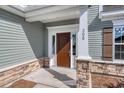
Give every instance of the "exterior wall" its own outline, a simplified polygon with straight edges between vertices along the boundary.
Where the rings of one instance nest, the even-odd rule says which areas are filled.
[[[9,69],[2,71],[0,71],[0,86],[3,87],[3,86],[16,80],[17,79],[18,79],[23,76],[27,74],[40,68],[47,67],[49,67],[49,58],[39,58],[39,59],[32,61],[29,62],[24,64],[19,65]]]
[[[99,17],[99,6],[97,5],[91,5],[93,6],[89,7],[88,12],[88,32],[89,46],[89,55],[94,59],[102,59],[103,53],[103,28],[110,27],[112,27],[112,22],[110,21],[103,21],[103,23]]]
[[[113,11],[124,10],[124,5],[104,5],[103,8],[103,12],[108,12]]]
[[[86,87],[89,88],[87,87],[104,88],[113,88],[124,87],[124,64],[120,64],[108,62],[104,63],[106,62],[98,62],[91,60],[77,60],[77,87],[86,88]]]
[[[43,24],[39,22],[35,22],[31,23],[26,22],[23,18],[7,12],[3,10],[0,9],[0,42],[0,51],[1,49],[0,56],[0,68],[2,68],[18,64],[25,62],[29,60],[35,59],[44,56],[43,51],[43,39],[44,41],[43,34]],[[10,38],[12,39],[9,39]]]

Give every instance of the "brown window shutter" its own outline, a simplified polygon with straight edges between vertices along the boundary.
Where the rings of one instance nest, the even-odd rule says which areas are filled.
[[[103,60],[110,61],[112,61],[112,28],[104,28],[103,35]]]

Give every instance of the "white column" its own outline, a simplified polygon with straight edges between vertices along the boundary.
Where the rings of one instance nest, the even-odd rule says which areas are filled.
[[[76,59],[91,59],[90,55],[89,57],[88,44],[88,14],[87,10],[86,10],[82,12],[80,16],[79,23],[79,30],[77,38],[77,44],[78,42],[77,46],[78,54],[78,58]]]

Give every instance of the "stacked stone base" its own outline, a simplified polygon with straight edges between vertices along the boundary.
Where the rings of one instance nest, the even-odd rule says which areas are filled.
[[[80,88],[87,88],[91,87],[96,88],[115,88],[124,87],[124,64],[110,63],[97,62],[93,61],[89,60],[91,61],[85,60],[77,60],[77,87]]]
[[[20,65],[7,70],[0,72],[0,86],[2,86],[11,82],[27,74],[40,68],[46,68],[47,67],[48,69],[49,65],[49,58],[48,58],[44,57],[46,58],[42,58],[35,60],[35,61]]]

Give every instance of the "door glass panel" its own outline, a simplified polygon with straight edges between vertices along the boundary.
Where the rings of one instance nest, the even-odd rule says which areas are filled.
[[[73,34],[72,37],[73,41],[72,45],[73,49],[73,55],[76,55],[76,34]]]
[[[53,35],[52,38],[52,54],[55,54],[55,35]]]
[[[122,30],[122,43],[124,43],[124,30]]]

